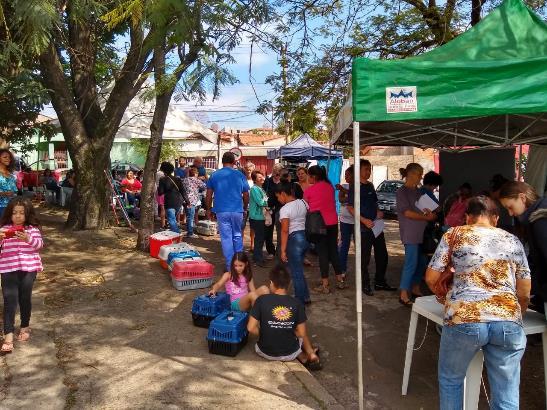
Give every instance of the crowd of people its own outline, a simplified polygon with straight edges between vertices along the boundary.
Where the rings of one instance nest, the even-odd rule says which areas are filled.
[[[404,248],[404,260],[398,288],[391,286],[386,279],[389,255],[383,230],[384,219],[371,178],[373,165],[365,159],[345,170],[345,184],[333,186],[322,166],[298,167],[294,180],[289,170],[277,163],[268,177],[250,162],[238,169],[234,154],[227,152],[222,157],[222,168],[208,176],[200,158],[187,167],[181,158],[177,167],[169,162],[163,162],[157,175],[156,206],[162,225],[180,234],[180,224],[185,223],[188,236],[192,238],[199,208],[204,206],[207,219],[216,218],[226,271],[210,290],[212,295],[224,287],[230,297],[232,309],[250,312],[248,331],[258,336],[256,353],[269,360],[300,360],[311,369],[321,369],[320,360],[307,335],[305,306],[312,303],[311,292],[328,295],[333,284],[340,291],[348,286],[348,254],[355,231],[355,216],[357,212],[361,234],[361,254],[362,292],[369,297],[376,291],[399,291],[399,303],[411,307],[415,298],[423,295],[423,279],[445,308],[439,360],[439,388],[442,409],[460,408],[463,398],[463,382],[468,364],[479,348],[485,355],[493,403],[501,408],[518,408],[519,365],[527,343],[522,327],[523,316],[528,308],[544,312],[547,299],[547,200],[526,183],[508,180],[500,174],[492,177],[489,191],[474,194],[471,185],[462,181],[457,191],[441,203],[435,191],[445,182],[440,175],[432,171],[425,174],[422,165],[410,163],[401,172],[404,183],[395,194],[400,238]],[[0,240],[2,244],[0,264],[4,302],[4,352],[13,351],[15,311],[19,304],[22,322],[16,341],[29,340],[32,284],[41,266],[38,251],[43,244],[31,201],[17,196],[18,188],[13,172],[14,156],[3,148],[0,152]],[[129,170],[121,186],[129,204],[138,202],[141,186],[138,175]],[[309,287],[304,272],[310,250],[318,256],[318,282]],[[252,273],[254,266],[263,267],[272,259],[277,260],[270,270],[268,285],[255,286]],[[59,185],[51,171],[45,170],[41,182],[58,196]],[[358,166],[360,209],[355,209],[354,166]],[[251,237],[249,252],[244,249],[243,233],[248,223]],[[74,173],[69,173],[64,183],[73,187],[76,182]],[[374,276],[368,271],[373,249],[375,262]],[[294,288],[294,298],[288,294],[290,281]],[[334,198],[337,189],[340,211]]]

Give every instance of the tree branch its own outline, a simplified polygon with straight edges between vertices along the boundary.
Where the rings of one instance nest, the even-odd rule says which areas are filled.
[[[72,152],[75,152],[86,143],[87,133],[86,129],[79,112],[74,103],[74,96],[68,82],[65,77],[57,52],[53,44],[51,42],[39,58],[43,81],[45,86],[48,90],[51,98],[52,104],[57,114],[64,135],[73,135],[73,139],[66,139],[66,143],[73,145]]]
[[[88,136],[93,137],[96,125],[101,119],[102,113],[97,96],[97,87],[95,75],[96,49],[96,44],[93,26],[94,22],[90,20],[76,19],[72,14],[72,7],[70,2],[67,7],[68,33],[68,39],[69,45],[68,50],[70,57],[71,76],[76,104],[85,124]]]

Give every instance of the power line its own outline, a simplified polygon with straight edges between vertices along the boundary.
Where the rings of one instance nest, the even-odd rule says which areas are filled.
[[[258,114],[253,112],[252,114],[247,114],[245,115],[228,118],[222,119],[217,119],[213,121],[215,122],[228,121],[237,119],[241,118],[250,117],[248,116],[260,115]]]

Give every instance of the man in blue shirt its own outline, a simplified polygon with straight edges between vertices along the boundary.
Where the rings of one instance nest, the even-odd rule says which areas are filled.
[[[182,179],[186,178],[187,176],[187,171],[185,168],[185,158],[183,157],[179,157],[178,166],[175,170],[174,175]]]
[[[195,157],[193,162],[193,166],[197,168],[198,172],[198,178],[204,180],[204,182],[207,178],[206,169],[204,165],[203,164],[203,160],[202,158],[198,156],[199,157]]]
[[[372,248],[374,247],[374,253],[376,269],[375,280],[375,290],[381,290],[394,291],[397,289],[388,285],[385,278],[388,262],[388,256],[384,233],[382,232],[376,237],[372,229],[376,220],[383,217],[382,213],[378,209],[378,200],[374,186],[369,180],[372,173],[372,164],[367,160],[360,160],[360,205],[361,249],[361,264],[362,286],[363,293],[369,296],[373,295],[369,277],[368,266],[370,261]],[[348,203],[347,208],[352,215],[355,215],[354,202],[354,188],[351,184],[348,199]]]
[[[226,270],[230,271],[230,264],[234,253],[243,251],[242,229],[243,213],[247,210],[249,199],[249,187],[245,175],[233,167],[236,161],[234,154],[230,152],[225,152],[222,158],[223,168],[215,171],[207,181],[207,192],[206,196],[207,212],[207,218],[211,220],[211,211],[216,214],[222,249],[226,264]],[[212,206],[214,198],[214,206]]]

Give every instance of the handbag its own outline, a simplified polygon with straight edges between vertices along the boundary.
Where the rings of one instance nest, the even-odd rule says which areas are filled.
[[[305,232],[307,241],[312,243],[316,243],[320,241],[327,233],[327,229],[323,218],[320,211],[309,211],[309,208],[305,201],[302,200],[305,204],[308,211],[306,215],[305,226]]]
[[[271,210],[270,212],[269,208],[264,207],[263,210],[263,214],[265,222],[265,226],[271,226],[273,222],[272,217]]]
[[[449,238],[448,263],[446,267],[438,279],[433,290],[438,300],[443,303],[449,290],[453,284],[454,272],[452,264],[452,255],[455,243],[455,241],[459,231],[458,227],[453,229],[453,230]]]

